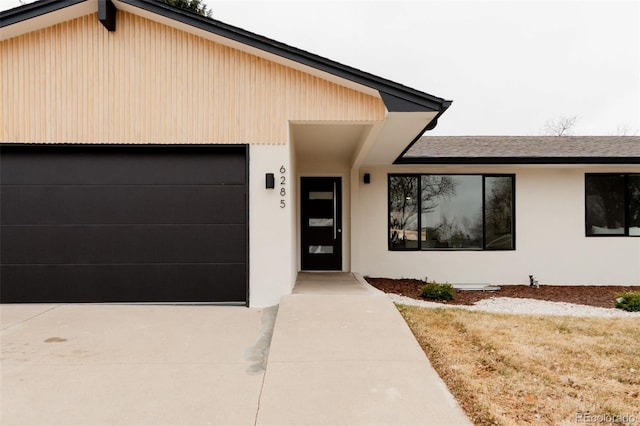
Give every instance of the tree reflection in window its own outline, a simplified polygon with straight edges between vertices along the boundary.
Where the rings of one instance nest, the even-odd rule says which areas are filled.
[[[640,175],[634,174],[586,174],[585,181],[586,236],[608,235],[631,236],[640,236]]]
[[[640,175],[629,175],[628,179],[629,193],[629,213],[628,217],[629,227],[629,235],[634,236],[640,236]]]
[[[462,175],[455,176],[449,175],[424,175],[421,177],[422,191],[421,205],[422,211],[421,232],[422,248],[482,248],[482,176]]]
[[[624,175],[593,175],[586,177],[587,229],[587,235],[601,235],[624,234]]]
[[[394,176],[389,177],[389,208],[390,212],[389,235],[389,244],[391,249],[414,248],[418,248],[417,236],[418,222],[417,218],[418,206],[418,177]]]
[[[513,234],[514,224],[513,210],[514,202],[514,175],[445,175],[426,174],[422,175],[389,175],[389,246],[390,250],[435,249],[476,249],[511,250],[516,247]]]
[[[511,177],[501,176],[487,176],[485,179],[485,247],[496,249],[509,249],[513,248],[513,187]]]

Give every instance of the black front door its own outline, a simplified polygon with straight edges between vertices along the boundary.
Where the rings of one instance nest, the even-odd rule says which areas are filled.
[[[342,270],[342,232],[341,209],[341,177],[301,177],[301,264],[303,270]]]

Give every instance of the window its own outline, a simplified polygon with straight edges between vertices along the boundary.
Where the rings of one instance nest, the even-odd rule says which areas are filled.
[[[640,174],[585,174],[585,181],[586,236],[640,236]]]
[[[389,208],[389,250],[511,250],[515,249],[514,230],[514,175],[446,175],[424,174],[422,175],[389,175],[388,186]]]
[[[389,176],[390,235],[390,247],[401,249],[418,249],[418,177],[412,176]]]

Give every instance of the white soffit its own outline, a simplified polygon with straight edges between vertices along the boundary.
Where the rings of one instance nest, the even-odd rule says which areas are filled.
[[[367,154],[361,165],[368,166],[391,165],[408,145],[424,130],[427,125],[437,114],[437,112],[389,112],[387,115],[383,125],[368,149]]]
[[[351,161],[360,145],[372,127],[372,123],[350,123],[346,124],[326,123],[291,123],[291,137],[297,160],[310,161]]]

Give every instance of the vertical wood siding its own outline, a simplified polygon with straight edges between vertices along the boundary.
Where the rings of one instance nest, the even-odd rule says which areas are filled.
[[[245,143],[286,144],[288,120],[366,121],[383,120],[385,112],[384,103],[379,99],[284,66],[120,10],[117,15],[117,31],[109,33],[98,21],[96,13],[0,42],[0,91],[2,102],[0,110],[0,134],[4,142],[79,143]]]

